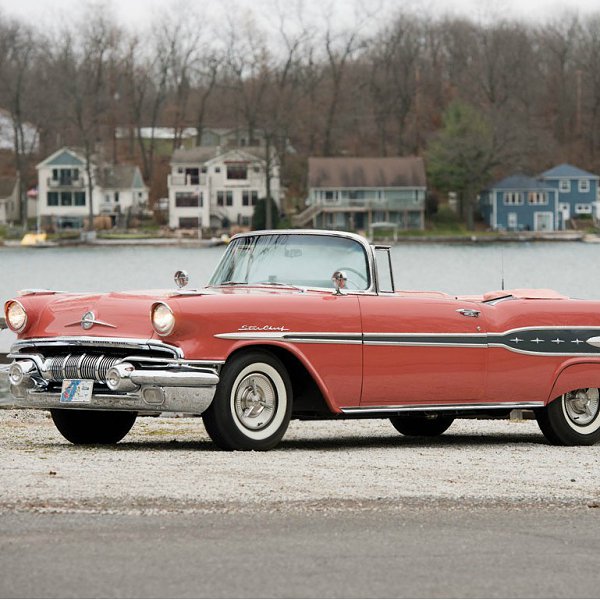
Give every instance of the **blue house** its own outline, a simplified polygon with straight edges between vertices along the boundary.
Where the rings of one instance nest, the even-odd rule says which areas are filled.
[[[598,218],[597,206],[599,178],[598,176],[568,164],[562,164],[540,174],[540,177],[552,188],[558,190],[558,208],[562,223],[566,223],[569,219],[583,215],[591,215]]]
[[[480,195],[480,208],[483,217],[493,230],[522,231],[551,231],[562,228],[558,218],[558,191],[542,180],[522,175],[515,175],[504,179],[485,190]]]
[[[597,217],[599,177],[570,165],[563,164],[553,168],[534,178],[523,175],[515,175],[504,179],[480,193],[480,210],[484,219],[492,229],[512,231],[550,231],[567,229],[569,219],[584,215]]]

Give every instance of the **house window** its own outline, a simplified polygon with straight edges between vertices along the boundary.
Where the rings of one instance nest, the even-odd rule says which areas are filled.
[[[176,192],[175,197],[175,207],[180,208],[197,207],[202,206],[202,194],[193,192]]]
[[[219,166],[216,166],[214,170],[215,173],[220,173],[221,170]]]
[[[79,179],[79,169],[75,168],[72,169],[69,168],[65,169],[52,169],[52,180],[61,184],[59,185],[72,185],[73,182]]]
[[[511,212],[512,213],[508,213],[507,220],[507,226],[508,230],[512,230],[513,231],[517,229],[518,227],[518,220],[517,213]]]
[[[548,203],[547,196],[545,192],[528,192],[528,203],[531,205],[545,205]]]
[[[331,190],[327,190],[325,191],[324,192],[324,199],[325,203],[327,203],[332,204],[337,203],[338,197],[338,192],[336,191]]]
[[[204,165],[201,169],[201,173],[204,174],[208,173],[207,172],[207,167],[205,166]]]
[[[569,193],[571,190],[571,184],[570,180],[566,179],[562,179],[560,180],[559,181],[559,191],[565,193]]]
[[[581,193],[586,193],[590,191],[590,181],[587,179],[580,179],[578,182],[578,191]]]
[[[47,197],[47,206],[58,206],[59,203],[58,198],[58,193],[56,192],[48,192]]]
[[[503,199],[505,205],[523,205],[523,198],[521,192],[504,192]]]
[[[592,205],[590,204],[576,204],[575,209],[575,213],[578,214],[592,214]]]
[[[187,185],[198,185],[199,183],[199,169],[197,168],[186,168],[185,170],[186,180],[189,178],[189,181],[186,181],[186,186]]]
[[[224,192],[222,191],[217,191],[217,206],[224,206]]]
[[[86,204],[86,196],[85,192],[75,192],[73,196],[74,196],[74,205],[77,206],[85,206]]]
[[[71,206],[72,204],[72,197],[71,192],[61,192],[60,195],[60,205],[63,206]]]
[[[254,191],[248,191],[246,190],[242,192],[242,206],[255,206],[258,198],[258,192],[253,190]]]
[[[247,165],[243,164],[231,164],[227,166],[227,179],[232,180],[247,180]]]
[[[180,217],[179,220],[179,227],[182,228],[198,228],[199,224],[199,220],[198,217]]]
[[[114,196],[114,201],[115,203],[119,203],[120,199],[119,196],[119,191],[115,191]]]
[[[226,206],[232,206],[233,204],[233,192],[231,191],[226,191],[226,199],[225,197],[226,202]]]
[[[253,169],[254,173],[260,173],[260,167],[258,166],[254,166]]]

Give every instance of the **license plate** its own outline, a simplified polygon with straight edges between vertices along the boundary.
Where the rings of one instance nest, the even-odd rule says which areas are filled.
[[[63,403],[87,403],[91,402],[94,382],[93,380],[68,379],[63,381],[60,402]]]

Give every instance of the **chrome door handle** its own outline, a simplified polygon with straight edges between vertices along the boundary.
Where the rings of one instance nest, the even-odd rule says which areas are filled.
[[[462,308],[455,311],[466,317],[472,317],[476,318],[480,316],[480,311],[473,309],[466,309]]]

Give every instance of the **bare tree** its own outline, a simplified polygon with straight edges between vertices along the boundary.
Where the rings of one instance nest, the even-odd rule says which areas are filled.
[[[94,233],[93,193],[95,177],[94,161],[97,142],[102,140],[102,127],[106,122],[107,111],[110,103],[106,69],[111,53],[116,51],[119,31],[97,8],[87,20],[80,46],[72,32],[64,29],[56,46],[54,61],[60,84],[64,94],[65,116],[73,124],[84,155],[87,180],[88,222],[88,232]]]
[[[25,180],[32,155],[35,150],[38,139],[37,133],[31,134],[31,123],[26,123],[25,115],[31,104],[30,100],[34,93],[34,70],[39,40],[31,28],[15,20],[6,23],[0,21],[0,97],[3,105],[8,108],[12,123],[12,133],[15,171],[17,175],[20,218],[24,231],[27,227],[27,196],[25,192]]]

